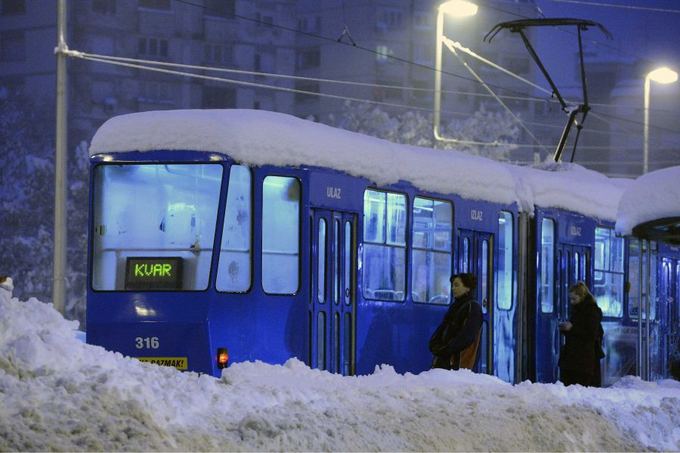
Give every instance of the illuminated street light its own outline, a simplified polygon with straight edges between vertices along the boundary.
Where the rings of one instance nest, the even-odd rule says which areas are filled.
[[[474,15],[477,13],[478,7],[476,4],[463,0],[451,0],[446,2],[439,5],[438,10],[440,14],[443,13],[449,15],[453,17],[465,17]]]
[[[651,80],[661,84],[668,84],[676,82],[678,79],[678,74],[674,71],[666,67],[661,67],[650,72],[646,75],[644,83],[644,105],[643,112],[644,116],[643,125],[643,174],[648,172],[649,148],[649,118],[650,98]]]
[[[473,3],[463,0],[451,0],[441,4],[438,8],[436,26],[436,44],[435,67],[435,73],[433,129],[433,133],[435,140],[442,140],[440,132],[441,92],[442,49],[442,45],[444,38],[443,29],[444,14],[454,17],[467,17],[477,14],[478,6]]]

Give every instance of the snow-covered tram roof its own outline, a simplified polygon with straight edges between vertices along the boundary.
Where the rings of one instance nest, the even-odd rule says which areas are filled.
[[[297,118],[290,115],[258,110],[231,109],[227,110],[177,110],[135,113],[114,117],[101,126],[94,137],[90,149],[90,154],[160,150],[189,150],[222,153],[247,165],[311,166],[328,167],[384,185],[406,181],[423,190],[444,194],[454,193],[466,198],[508,204],[517,203],[521,210],[532,212],[534,205],[566,209],[605,220],[615,221],[617,204],[626,184],[621,180],[615,180],[573,164],[550,165],[542,169],[514,166],[452,150],[441,150],[403,145]]]
[[[620,235],[631,235],[634,227],[660,219],[680,218],[680,165],[659,170],[642,175],[632,182],[623,193],[618,208],[616,230]]]

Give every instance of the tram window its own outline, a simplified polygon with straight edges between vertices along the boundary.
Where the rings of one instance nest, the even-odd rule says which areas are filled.
[[[576,281],[575,282],[580,280],[580,254],[577,252],[574,253],[573,266],[573,281]]]
[[[629,285],[628,296],[628,315],[632,318],[637,318],[639,311],[639,288],[641,276],[640,275],[640,241],[636,239],[631,239],[629,242],[628,278]]]
[[[351,301],[350,293],[354,284],[351,280],[352,258],[352,223],[349,221],[345,221],[345,230],[344,237],[345,241],[344,248],[344,281],[345,289],[345,303],[350,305]]]
[[[639,240],[631,240],[629,243],[629,266],[628,273],[630,285],[628,308],[628,313],[631,318],[637,318],[640,311],[640,284],[642,288],[643,303],[646,303],[646,298],[649,287],[648,282],[655,282],[651,285],[650,300],[650,319],[655,319],[656,311],[656,282],[658,254],[657,249],[656,242],[644,242],[641,249],[641,245]],[[648,275],[647,260],[648,247],[651,247],[651,266],[648,268],[652,275]],[[645,310],[643,306],[643,319],[646,319]],[[640,273],[640,262],[642,262],[642,273]]]
[[[464,237],[462,242],[461,259],[461,263],[460,267],[462,273],[469,273],[470,251],[470,241],[468,237]]]
[[[488,289],[489,269],[490,260],[489,259],[489,245],[488,240],[484,239],[482,242],[481,263],[481,272],[480,285],[482,301],[482,309],[485,314],[487,311],[489,295]]]
[[[405,257],[406,199],[405,195],[371,190],[366,190],[364,196],[364,238],[362,275],[364,284],[364,298],[371,299],[398,301],[404,301],[405,279]]]
[[[125,289],[125,271],[127,259],[131,257],[150,258],[177,257],[181,259],[183,269],[180,287],[184,290],[207,290],[213,250],[223,168],[218,164],[126,164],[122,165],[99,165],[94,170],[93,274],[92,285],[95,290],[111,291]],[[153,291],[153,283],[148,288]]]
[[[595,231],[595,249],[593,294],[604,316],[617,317],[623,316],[623,300],[624,278],[623,260],[624,252],[624,239],[615,236],[613,229],[597,227]]]
[[[317,367],[322,370],[326,370],[326,321],[325,312],[318,311],[317,316],[317,336],[316,340],[317,346]]]
[[[498,245],[497,249],[498,257],[498,264],[496,282],[496,299],[498,308],[508,310],[512,307],[513,299],[513,242],[514,238],[513,231],[513,222],[512,213],[501,211],[498,218]]]
[[[231,165],[223,230],[220,252],[216,287],[218,291],[235,292],[245,292],[250,289],[251,283],[252,252],[251,247],[252,212],[251,191],[251,173],[247,167],[240,165]]]
[[[544,313],[552,313],[554,309],[554,260],[554,243],[555,225],[553,220],[546,218],[542,220],[541,229],[541,255],[540,276],[539,281],[540,285],[541,311]]]
[[[650,309],[651,307],[650,319],[656,319],[657,297],[657,286],[658,256],[658,252],[657,243],[654,241],[650,242],[651,252],[651,261],[650,270],[651,274],[649,278],[649,282],[651,282],[650,292]]]
[[[300,188],[298,180],[292,177],[272,176],[266,176],[263,182],[262,245],[262,283],[264,291],[269,294],[293,294],[298,290],[299,280]]]
[[[344,358],[343,369],[343,374],[347,376],[351,374],[351,367],[353,354],[352,341],[352,321],[350,313],[345,312],[344,317],[344,334],[343,332],[344,339],[343,354]]]
[[[325,303],[326,276],[325,274],[326,262],[326,228],[327,230],[326,221],[324,218],[320,218],[318,226],[318,253],[317,276],[318,280],[317,285],[317,298],[320,303]]]
[[[340,276],[341,278],[340,269],[341,258],[340,243],[340,222],[337,218],[333,223],[334,227],[334,233],[335,243],[332,251],[333,257],[333,301],[336,305],[340,300]]]
[[[450,296],[450,282],[452,253],[451,249],[452,239],[452,206],[450,202],[419,197],[415,197],[413,206],[412,265],[411,273],[412,277],[412,297],[414,301],[444,304],[448,304]]]

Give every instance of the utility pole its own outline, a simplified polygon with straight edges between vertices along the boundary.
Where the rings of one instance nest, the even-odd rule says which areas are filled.
[[[67,83],[66,56],[65,51],[69,50],[66,44],[66,0],[58,0],[57,23],[57,46],[55,50],[57,61],[56,102],[56,138],[55,173],[54,238],[53,273],[52,300],[55,309],[64,315],[65,309],[66,285],[66,267],[67,233],[66,229],[67,165]]]

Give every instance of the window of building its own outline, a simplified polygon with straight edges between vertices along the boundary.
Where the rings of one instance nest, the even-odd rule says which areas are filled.
[[[388,8],[380,10],[377,14],[377,21],[376,26],[379,31],[394,30],[400,29],[402,26],[402,12],[398,9]]]
[[[374,299],[396,301],[403,301],[405,297],[405,268],[406,248],[405,235],[407,218],[406,201],[406,196],[401,194],[371,190],[366,190],[364,194],[364,221],[363,274],[364,297],[368,299]]]
[[[394,55],[394,53],[392,49],[385,45],[377,45],[376,48],[376,61],[381,63],[386,62],[390,59],[389,57]]]
[[[315,81],[301,81],[299,80],[295,82],[295,89],[312,93],[319,93],[319,82]],[[300,93],[295,92],[295,102],[303,102],[312,101],[318,99],[318,97],[312,94]]]
[[[218,86],[204,86],[202,96],[202,108],[211,108],[215,109],[220,108],[234,108],[236,105],[236,92],[234,88],[229,88]]]
[[[98,165],[94,171],[94,192],[93,271],[92,284],[94,289],[107,291],[128,289],[127,281],[132,277],[158,277],[173,277],[179,284],[177,288],[183,290],[205,290],[208,286],[222,178],[222,166],[217,164],[126,164],[122,165]],[[165,264],[136,264],[139,273],[125,267],[131,265],[130,258],[141,260],[166,260]],[[157,289],[160,282],[149,279],[150,290]],[[162,273],[156,274],[156,266],[161,266]]]
[[[411,272],[412,280],[412,297],[414,301],[441,304],[448,304],[450,297],[450,288],[449,279],[451,275],[452,249],[452,204],[447,201],[441,201],[417,196],[414,200],[412,215],[413,223]]]
[[[138,40],[138,53],[140,56],[163,57],[168,57],[168,39],[157,38],[141,37]]]
[[[173,103],[174,101],[173,96],[175,91],[173,88],[174,84],[166,82],[152,81],[141,81],[140,101],[144,102],[161,103]]]
[[[169,10],[171,6],[171,0],[139,0],[139,7],[144,8],[163,10]]]
[[[321,54],[319,48],[312,48],[310,49],[305,49],[298,52],[297,57],[297,65],[298,69],[302,69],[319,67],[321,62]]]
[[[388,99],[397,100],[402,98],[403,91],[401,88],[401,81],[395,80],[388,78],[381,78],[376,81],[376,85],[383,85],[374,88],[373,92],[375,100],[383,100]],[[393,86],[394,88],[390,87]]]
[[[111,15],[115,15],[116,11],[116,0],[92,0],[92,11],[99,14]]]
[[[496,300],[498,308],[508,310],[512,307],[513,301],[513,246],[514,242],[513,225],[513,218],[511,212],[501,211],[498,217],[497,254]]]
[[[0,32],[0,61],[9,62],[20,62],[26,60],[26,45],[24,32],[19,30],[8,31]]]
[[[220,64],[229,65],[233,64],[233,49],[231,46],[227,46],[214,44],[204,44],[204,63],[209,64]]]
[[[6,77],[0,78],[0,98],[4,94],[19,94],[23,92],[24,88],[25,82],[24,78],[15,76],[13,77]]]
[[[269,294],[293,294],[297,292],[299,284],[299,247],[300,225],[300,184],[298,180],[292,177],[272,176],[266,176],[263,182],[262,233],[262,285],[265,292]]]
[[[624,275],[624,239],[615,236],[613,229],[597,227],[595,231],[595,249],[593,294],[603,312],[603,316],[621,317],[623,313]]]
[[[273,17],[269,15],[263,15],[259,12],[255,12],[255,20],[258,26],[262,25],[264,26],[271,25],[273,22]]]
[[[16,15],[25,14],[26,12],[25,0],[0,0],[0,15]]]
[[[216,286],[219,291],[234,292],[245,292],[249,290],[251,285],[252,242],[251,233],[252,229],[251,174],[249,168],[241,165],[232,165],[230,170],[224,224],[222,236]]]
[[[541,222],[541,238],[539,290],[541,305],[541,309],[543,313],[552,313],[554,308],[555,247],[555,225],[554,220],[545,218]]]
[[[233,17],[235,13],[235,0],[205,0],[204,6],[205,14],[207,15],[221,17]]]
[[[415,12],[413,18],[413,22],[415,27],[419,29],[425,30],[431,28],[431,21],[434,16],[431,12]]]

